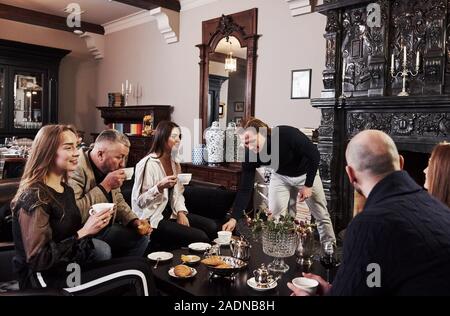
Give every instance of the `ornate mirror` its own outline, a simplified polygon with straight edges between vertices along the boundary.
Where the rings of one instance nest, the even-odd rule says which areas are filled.
[[[257,33],[257,8],[203,22],[202,27],[202,33],[203,43],[197,46],[200,50],[200,106],[199,110],[203,132],[214,121],[219,121],[222,128],[230,122],[239,123],[242,119],[254,115],[255,109],[254,105],[255,95],[256,64],[257,54],[257,41],[259,37]]]

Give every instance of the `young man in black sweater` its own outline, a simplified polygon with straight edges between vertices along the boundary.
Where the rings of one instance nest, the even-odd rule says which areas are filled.
[[[354,218],[346,230],[342,263],[332,284],[329,284],[317,275],[307,274],[305,276],[319,281],[318,293],[324,295],[352,296],[357,295],[450,295],[450,275],[447,270],[450,265],[450,210],[442,203],[430,195],[421,187],[402,169],[403,161],[392,139],[382,131],[366,130],[355,136],[348,145],[346,154],[347,164],[346,170],[350,181],[356,190],[367,198],[363,211]],[[303,296],[308,294],[289,283],[288,286],[296,296]]]
[[[254,187],[256,167],[267,166],[273,170],[270,181],[268,203],[272,216],[277,217],[288,212],[295,216],[298,194],[301,201],[305,201],[317,223],[321,242],[335,242],[335,236],[329,214],[326,205],[326,198],[318,171],[320,155],[315,145],[299,129],[288,126],[278,126],[272,129],[265,123],[257,119],[250,119],[244,127],[245,129],[241,135],[245,148],[245,160],[242,165],[242,174],[240,186],[233,207],[232,218],[223,225],[223,230],[233,231],[238,219],[242,218],[243,212],[248,204]]]

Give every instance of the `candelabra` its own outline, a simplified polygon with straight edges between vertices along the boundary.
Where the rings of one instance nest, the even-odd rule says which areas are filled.
[[[343,59],[342,76],[342,81],[341,94],[340,99],[346,99],[345,90],[345,75],[347,70],[347,66],[345,58]]]
[[[122,84],[122,94],[124,97],[124,105],[127,106],[128,104],[128,100],[130,93],[131,95],[133,91],[132,88],[132,84],[127,81],[129,80],[126,80],[126,82],[125,87],[123,83]]]
[[[420,69],[420,54],[419,50],[416,54],[416,64],[415,71],[409,70],[408,71],[407,64],[407,49],[405,45],[403,48],[403,63],[402,67],[403,67],[402,71],[401,71],[396,74],[395,73],[395,58],[394,54],[392,54],[391,59],[391,74],[392,78],[404,77],[403,78],[403,86],[402,91],[397,95],[400,96],[409,96],[409,94],[406,90],[406,78],[410,75],[415,78],[418,74]]]
[[[138,83],[133,91],[133,96],[136,100],[136,104],[139,105],[139,101],[142,96],[142,85],[141,87]]]

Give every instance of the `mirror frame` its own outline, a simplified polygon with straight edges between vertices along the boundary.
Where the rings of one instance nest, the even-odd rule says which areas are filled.
[[[254,103],[255,99],[256,75],[257,47],[257,43],[260,36],[257,32],[258,9],[254,8],[249,10],[229,15],[223,15],[221,17],[202,22],[202,44],[196,45],[200,51],[200,97],[199,116],[202,120],[202,136],[207,127],[208,100],[209,86],[209,68],[210,54],[215,52],[216,47],[221,39],[233,36],[237,38],[241,46],[247,48],[247,71],[245,99],[244,118],[255,115],[255,107]]]

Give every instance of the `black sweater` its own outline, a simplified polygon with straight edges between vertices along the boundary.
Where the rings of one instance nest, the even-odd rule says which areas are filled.
[[[376,185],[368,197],[364,210],[353,219],[346,232],[344,244],[343,262],[336,275],[330,295],[450,295],[450,274],[447,270],[450,266],[450,210],[444,204],[432,197],[412,180],[406,172],[395,172],[385,178]],[[369,263],[375,263],[379,265],[381,274],[381,288],[369,288],[366,283],[368,276],[371,281],[371,274],[374,270],[367,271]]]
[[[14,260],[14,267],[20,278],[19,282],[21,289],[34,287],[32,273],[41,272],[51,276],[56,276],[57,280],[65,281],[67,264],[74,262],[82,264],[90,261],[94,248],[90,237],[77,239],[77,232],[82,226],[80,213],[76,205],[73,189],[63,183],[64,193],[59,193],[44,184],[40,184],[23,192],[16,204],[13,211],[13,231],[16,253]]]
[[[279,126],[272,129],[271,136],[267,137],[262,152],[256,155],[252,152],[246,149],[245,154],[245,160],[242,165],[242,174],[239,188],[233,208],[232,216],[237,219],[243,216],[243,211],[248,205],[254,185],[255,173],[256,168],[263,166],[267,166],[273,169],[278,174],[291,177],[297,177],[306,174],[306,179],[305,186],[312,187],[319,164],[320,160],[320,155],[316,147],[307,136],[298,129],[290,126]]]

